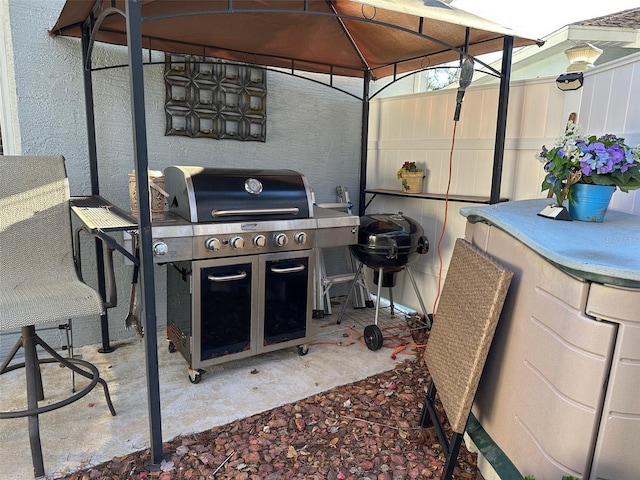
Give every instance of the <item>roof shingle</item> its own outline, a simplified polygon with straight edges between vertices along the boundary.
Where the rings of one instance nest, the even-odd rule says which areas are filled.
[[[640,29],[640,8],[633,9],[630,9],[615,13],[590,19],[580,21],[573,23],[573,25],[592,26],[606,27],[627,28]]]

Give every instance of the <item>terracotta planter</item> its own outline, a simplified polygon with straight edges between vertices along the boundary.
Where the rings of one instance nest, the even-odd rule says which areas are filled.
[[[401,188],[403,193],[422,193],[423,184],[424,176],[424,172],[406,172],[401,175],[402,186]]]

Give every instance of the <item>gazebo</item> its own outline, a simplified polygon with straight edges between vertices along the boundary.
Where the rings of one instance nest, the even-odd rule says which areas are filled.
[[[143,296],[147,381],[152,463],[159,464],[162,459],[162,442],[158,371],[156,317],[149,192],[148,163],[143,80],[145,62],[144,51],[159,51],[200,56],[204,61],[221,61],[248,64],[291,73],[311,72],[324,75],[327,85],[332,86],[334,78],[344,76],[362,79],[362,125],[360,171],[360,209],[362,214],[366,185],[368,120],[371,82],[385,78],[395,81],[407,75],[451,62],[461,62],[466,58],[473,59],[476,68],[500,78],[490,204],[499,201],[509,90],[512,48],[533,44],[533,40],[516,36],[512,31],[436,0],[214,0],[188,1],[138,0],[85,1],[68,0],[50,34],[81,38],[92,196],[100,194],[97,170],[96,126],[94,116],[91,54],[95,41],[128,46],[136,185],[136,193],[139,200],[138,231],[140,250],[139,262]],[[477,57],[494,51],[502,51],[501,71],[496,70]],[[95,242],[99,276],[102,271],[102,242]],[[107,316],[102,317],[103,348],[108,346]],[[109,235],[100,233],[102,240],[126,253]],[[99,286],[104,298],[104,279]],[[118,64],[109,68],[128,67]]]

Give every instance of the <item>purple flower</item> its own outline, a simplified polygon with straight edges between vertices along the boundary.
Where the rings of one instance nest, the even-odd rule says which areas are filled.
[[[632,189],[640,189],[640,147],[630,148],[624,143],[624,139],[611,134],[584,136],[578,135],[576,125],[569,121],[563,136],[559,138],[553,149],[549,150],[543,146],[541,151],[535,155],[544,164],[545,178],[543,184],[543,189],[550,185],[554,187],[554,192],[560,204],[565,198],[564,196],[574,182],[604,185],[615,185],[625,192]],[[576,172],[582,174],[576,176]]]
[[[624,151],[619,145],[615,144],[616,145],[612,145],[608,150],[608,153],[613,162],[617,164],[618,163],[622,161],[625,157],[625,153]]]

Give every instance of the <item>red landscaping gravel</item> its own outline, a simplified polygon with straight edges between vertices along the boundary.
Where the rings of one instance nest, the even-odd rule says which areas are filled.
[[[151,471],[144,466],[150,456],[149,450],[133,453],[63,477],[67,480],[109,479],[206,479],[275,480],[286,479],[331,480],[394,480],[439,478],[445,458],[431,430],[418,427],[428,375],[422,359],[412,359],[399,364],[395,369],[240,420],[196,434],[178,437],[162,446],[166,457],[159,470]],[[476,455],[468,453],[463,443],[453,479],[482,479],[476,468]]]

